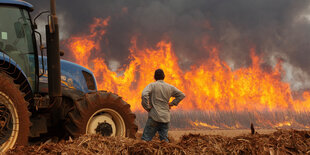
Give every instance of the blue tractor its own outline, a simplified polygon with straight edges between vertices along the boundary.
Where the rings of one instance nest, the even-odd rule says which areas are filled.
[[[96,81],[92,72],[85,68],[76,64],[60,59],[62,53],[59,49],[59,34],[57,17],[55,11],[55,0],[51,0],[51,8],[48,17],[48,23],[45,27],[46,31],[46,46],[42,45],[41,34],[36,31],[36,23],[30,18],[30,13],[33,9],[32,5],[24,1],[18,0],[0,0],[0,110],[0,151],[4,152],[15,146],[22,145],[27,145],[28,141],[32,139],[48,137],[57,137],[61,138],[76,137],[83,134],[101,134],[105,136],[117,136],[130,137],[134,138],[137,131],[137,126],[135,123],[135,114],[130,110],[130,106],[117,95],[106,91],[97,91]],[[43,49],[46,49],[46,56],[43,56]],[[38,44],[41,46],[37,46],[36,38],[38,38]]]

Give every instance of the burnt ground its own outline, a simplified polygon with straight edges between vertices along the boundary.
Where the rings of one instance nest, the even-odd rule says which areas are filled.
[[[134,154],[310,154],[310,131],[302,131],[290,129],[289,130],[279,129],[272,133],[268,134],[261,134],[257,133],[253,134],[247,134],[231,137],[215,135],[188,134],[181,136],[177,141],[173,137],[169,137],[171,142],[169,143],[159,141],[157,138],[150,142],[141,141],[140,139],[133,139],[118,137],[104,137],[100,135],[85,135],[73,140],[62,141],[55,143],[49,141],[40,144],[27,146],[21,146],[9,151],[8,154],[60,154],[64,155],[69,154]],[[138,133],[137,137],[141,137],[141,133]]]

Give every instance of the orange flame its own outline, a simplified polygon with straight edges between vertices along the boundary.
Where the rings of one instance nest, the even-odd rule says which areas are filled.
[[[292,124],[292,122],[290,121],[284,121],[286,122],[281,122],[275,125],[275,127],[281,127],[286,126],[290,127]]]
[[[250,53],[252,64],[247,68],[240,68],[234,71],[223,61],[218,56],[219,51],[216,47],[206,48],[209,55],[208,59],[193,66],[187,71],[182,70],[178,64],[178,59],[173,50],[171,42],[162,41],[157,44],[156,48],[148,48],[138,49],[135,36],[131,41],[130,54],[130,63],[116,72],[111,71],[107,65],[103,57],[94,58],[100,51],[100,41],[105,35],[105,29],[108,25],[110,18],[104,19],[95,18],[95,22],[90,27],[90,35],[73,36],[67,42],[68,47],[74,55],[76,61],[75,62],[91,70],[96,77],[98,88],[114,92],[123,97],[131,106],[132,110],[142,110],[141,101],[141,92],[146,85],[154,81],[153,76],[155,69],[160,68],[164,69],[166,76],[165,81],[175,86],[185,93],[186,97],[177,108],[185,110],[199,109],[208,111],[223,110],[242,111],[267,110],[271,111],[276,110],[310,111],[310,92],[304,92],[303,96],[305,100],[293,100],[289,83],[281,82],[281,74],[283,74],[280,61],[271,71],[264,71],[260,66],[262,62],[261,58],[255,54],[255,48],[251,49]]]
[[[192,126],[201,127],[213,129],[219,129],[219,127],[214,125],[210,125],[206,123],[202,122],[200,122],[196,120],[197,121],[193,122],[190,123],[194,125]]]

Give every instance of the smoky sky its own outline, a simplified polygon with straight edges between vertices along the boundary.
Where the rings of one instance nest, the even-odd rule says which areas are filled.
[[[271,64],[271,57],[279,58],[289,65],[293,74],[295,69],[301,70],[296,76],[300,79],[306,81],[310,74],[310,21],[309,0],[87,0],[57,0],[57,13],[62,16],[64,22],[64,26],[60,27],[60,32],[68,34],[63,39],[69,38],[72,35],[77,35],[89,32],[88,26],[93,22],[93,17],[110,18],[106,34],[102,40],[102,51],[107,59],[112,59],[118,61],[122,64],[128,63],[129,47],[131,46],[130,41],[133,36],[137,36],[138,47],[155,47],[156,43],[164,39],[171,41],[174,50],[180,61],[180,66],[184,68],[206,59],[209,56],[204,47],[217,46],[220,52],[220,58],[231,63],[234,70],[251,64],[250,54],[250,49],[254,47],[259,55],[263,56],[266,64]],[[48,9],[49,1],[45,0],[29,0],[34,6],[35,10],[32,15],[34,15],[43,10]]]

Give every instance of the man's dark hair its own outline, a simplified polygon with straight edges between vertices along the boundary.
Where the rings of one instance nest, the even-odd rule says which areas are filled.
[[[159,80],[164,80],[165,76],[164,71],[161,69],[157,69],[155,72],[154,77],[156,81]]]

